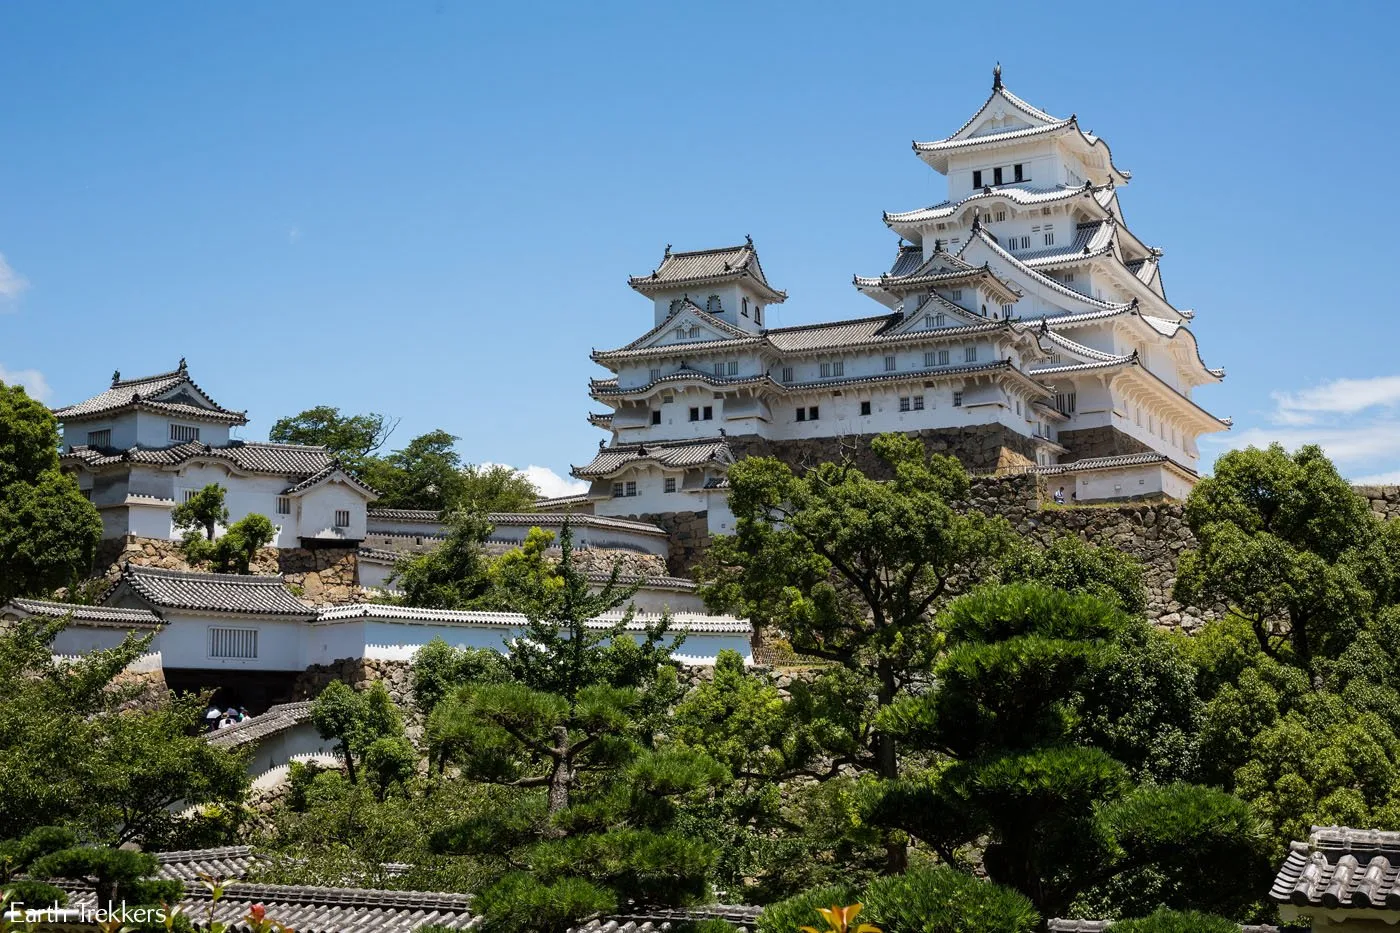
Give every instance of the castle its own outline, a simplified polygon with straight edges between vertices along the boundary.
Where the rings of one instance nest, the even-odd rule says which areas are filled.
[[[1082,130],[1075,115],[1061,119],[1030,105],[1004,87],[998,66],[990,95],[967,122],[945,139],[914,143],[914,154],[947,179],[947,199],[930,207],[883,216],[900,241],[890,268],[877,276],[854,276],[855,290],[885,306],[881,314],[806,326],[766,328],[765,312],[789,296],[770,283],[753,244],[690,252],[666,251],[654,271],[630,278],[631,287],[654,302],[653,328],[625,346],[591,354],[612,376],[591,382],[590,395],[610,410],[588,416],[611,437],[573,476],[591,483],[585,499],[596,515],[655,517],[704,513],[710,534],[730,529],[725,474],[736,458],[771,453],[796,467],[849,455],[870,467],[869,438],[889,430],[917,434],[930,450],[954,454],[972,471],[1054,473],[1078,502],[1185,497],[1196,480],[1199,435],[1230,427],[1192,400],[1193,389],[1225,376],[1203,362],[1188,324],[1194,314],[1168,302],[1161,272],[1162,250],[1147,245],[1128,229],[1117,193],[1131,176],[1115,164],[1106,141]]]

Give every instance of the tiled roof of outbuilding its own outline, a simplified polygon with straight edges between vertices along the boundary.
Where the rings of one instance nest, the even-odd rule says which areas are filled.
[[[193,442],[157,448],[138,447],[118,453],[110,453],[83,445],[74,446],[61,458],[95,468],[124,463],[134,463],[173,468],[193,459],[204,459],[224,462],[246,472],[286,476],[300,481],[321,474],[334,465],[334,459],[324,447],[235,441],[226,445],[214,446]]]
[[[1277,876],[1269,895],[1275,903],[1327,909],[1376,909],[1400,912],[1400,833],[1334,827],[1313,827],[1308,842],[1292,842],[1288,855]]]
[[[743,931],[753,930],[762,909],[757,907],[713,905],[685,910],[667,910],[663,909],[641,910],[604,918],[598,918],[571,929],[570,933],[668,933],[682,925],[687,925],[706,920],[723,920]]]
[[[182,359],[180,368],[174,371],[132,379],[115,379],[107,390],[83,401],[56,409],[54,413],[59,420],[78,420],[106,415],[133,406],[141,406],[171,414],[240,425],[247,423],[246,413],[228,410],[214,403],[190,377]],[[213,407],[207,406],[190,394],[176,392],[181,386],[189,386]]]
[[[24,598],[15,598],[8,603],[22,614],[58,618],[71,615],[73,620],[84,625],[130,629],[155,628],[163,624],[159,616],[149,610],[115,607],[73,604]],[[0,605],[0,612],[6,607]]]
[[[428,924],[462,930],[476,927],[480,921],[470,913],[470,895],[459,894],[311,886],[234,883],[226,887],[223,898],[213,905],[213,920],[238,933],[247,933],[249,926],[243,922],[253,904],[263,904],[267,918],[302,933],[410,933]],[[198,929],[205,926],[212,900],[201,883],[187,880],[180,907]],[[90,887],[64,885],[71,908],[96,907],[96,895]]]
[[[631,287],[644,293],[683,287],[689,285],[703,286],[741,278],[747,278],[769,302],[780,303],[786,299],[786,293],[773,287],[767,282],[753,244],[750,240],[745,245],[688,252],[671,252],[668,247],[661,263],[650,275],[633,276],[628,280]]]
[[[674,443],[626,444],[600,449],[588,465],[572,468],[571,473],[578,478],[605,476],[624,466],[643,461],[649,461],[665,467],[677,468],[701,466],[712,463],[732,464],[733,457],[727,442],[721,438]]]
[[[308,700],[270,706],[263,714],[250,717],[229,727],[205,734],[208,743],[220,748],[235,748],[258,740],[268,735],[277,733],[311,720],[313,702]]]
[[[127,565],[123,570],[121,581],[145,601],[162,608],[303,617],[314,617],[316,612],[294,597],[278,576],[197,573]]]
[[[319,625],[364,619],[389,620],[412,623],[443,623],[470,626],[524,626],[525,616],[519,613],[472,610],[429,609],[388,604],[351,604],[332,607],[322,611],[315,623]],[[684,612],[671,614],[671,629],[679,632],[743,634],[752,631],[749,621],[726,616],[713,616]],[[627,626],[628,631],[639,630],[661,618],[660,613],[636,612]],[[587,626],[594,629],[606,629],[623,620],[623,613],[612,612],[588,621]]]
[[[258,860],[251,846],[239,845],[214,848],[160,852],[153,854],[160,866],[157,873],[161,878],[185,881],[198,881],[201,874],[228,880],[242,879]],[[225,729],[220,733],[211,733],[210,737],[230,731]]]

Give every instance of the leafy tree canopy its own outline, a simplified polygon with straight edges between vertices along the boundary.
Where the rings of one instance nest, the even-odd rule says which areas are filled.
[[[59,587],[73,585],[90,571],[103,528],[96,509],[84,498],[74,480],[61,471],[58,458],[59,439],[56,420],[45,406],[28,396],[22,387],[0,384],[0,605],[16,596],[42,596]]]
[[[278,420],[269,431],[269,440],[278,443],[324,446],[348,469],[358,475],[365,472],[369,462],[386,443],[397,427],[399,421],[377,413],[342,415],[340,409],[332,406],[317,406]]]

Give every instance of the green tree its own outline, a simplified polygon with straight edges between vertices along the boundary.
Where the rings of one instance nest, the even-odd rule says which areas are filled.
[[[44,595],[61,586],[74,584],[90,571],[103,528],[96,509],[83,496],[73,479],[61,471],[58,456],[59,441],[56,420],[46,407],[26,394],[23,388],[0,383],[0,605],[14,597]]]
[[[797,651],[839,664],[845,684],[826,693],[849,697],[836,747],[831,749],[829,777],[850,766],[892,780],[900,775],[900,760],[894,735],[869,728],[875,710],[889,707],[909,684],[923,676],[939,646],[929,621],[933,610],[961,581],[993,573],[998,557],[1008,549],[1012,530],[1004,521],[969,509],[969,479],[956,459],[926,455],[920,442],[902,435],[882,435],[872,442],[873,451],[894,471],[892,482],[875,481],[848,463],[819,465],[800,477],[774,458],[751,458],[734,465],[729,474],[736,535],[717,539],[701,572],[707,605],[746,616],[767,630],[786,633]],[[904,844],[893,835],[887,842],[889,871],[900,871],[906,862]],[[853,678],[866,685],[864,689],[845,689]]]
[[[433,550],[420,554],[406,554],[396,561],[389,582],[400,591],[399,602],[405,605],[423,608],[452,609],[487,608],[493,583],[487,573],[490,563],[483,546],[492,529],[482,514],[474,512],[450,512],[446,516],[447,539]]]
[[[379,507],[441,511],[456,508],[462,502],[465,484],[460,455],[453,449],[458,437],[442,430],[434,430],[411,440],[404,448],[369,462],[363,479],[380,492]]]
[[[312,717],[319,734],[325,739],[334,739],[345,763],[347,778],[352,785],[358,783],[358,761],[377,740],[400,738],[403,732],[402,718],[382,682],[377,681],[364,691],[358,691],[341,681],[333,681],[317,696],[312,709]]]
[[[121,683],[120,673],[147,649],[150,639],[129,638],[118,648],[90,653],[74,661],[57,662],[50,646],[65,620],[41,623],[26,619],[0,630],[0,719],[0,744],[11,758],[0,772],[0,838],[19,838],[44,825],[72,827],[87,841],[115,845],[134,841],[148,847],[177,847],[200,826],[182,819],[172,809],[178,802],[188,806],[215,805],[237,808],[247,781],[242,757],[214,747],[192,731],[203,708],[198,697],[169,701],[159,709],[123,710],[138,688]]]
[[[1147,603],[1140,562],[1113,547],[1092,545],[1077,536],[1061,535],[1044,548],[1025,546],[1012,549],[1003,559],[1001,578],[1006,583],[1039,582],[1067,592],[1087,593],[1116,604],[1127,613],[1136,615],[1146,611]]]
[[[324,447],[346,468],[357,475],[363,474],[376,454],[386,443],[400,422],[377,413],[342,415],[339,408],[323,405],[277,420],[269,431],[270,442]]]
[[[230,513],[225,504],[226,488],[216,483],[205,486],[173,509],[171,515],[174,526],[185,531],[187,537],[203,532],[205,541],[211,542],[215,539],[217,527],[228,522]]]
[[[487,513],[532,511],[540,492],[524,474],[506,465],[498,464],[469,464],[463,468],[460,498],[449,506]]]
[[[1200,481],[1187,499],[1184,515],[1199,544],[1180,558],[1175,598],[1190,605],[1220,601],[1249,622],[1262,651],[1277,659],[1285,659],[1313,675],[1315,657],[1335,658],[1354,638],[1376,605],[1375,576],[1366,572],[1367,555],[1382,533],[1382,524],[1316,446],[1305,446],[1292,455],[1276,444],[1265,450],[1254,448],[1229,452],[1217,461],[1214,475]]]
[[[629,612],[612,625],[593,621],[629,602],[636,586],[619,586],[616,566],[610,580],[596,593],[573,562],[571,530],[566,525],[560,538],[561,559],[557,567],[542,568],[549,581],[516,582],[527,624],[506,660],[507,682],[466,683],[437,704],[429,720],[429,736],[452,741],[450,756],[464,778],[531,793],[514,806],[471,816],[442,834],[443,850],[473,855],[506,851],[511,865],[530,868],[507,873],[480,894],[481,909],[492,929],[560,932],[585,915],[623,903],[678,904],[703,896],[713,857],[712,849],[674,829],[683,800],[708,794],[724,777],[722,766],[691,749],[655,749],[647,710],[668,704],[675,698],[675,674],[668,657],[677,639],[668,636],[666,620],[639,633],[628,630]]]
[[[1238,924],[1218,916],[1213,916],[1194,911],[1176,911],[1161,909],[1148,916],[1118,922],[1113,925],[1114,933],[1237,933],[1240,929]]]
[[[881,717],[879,725],[913,745],[935,752],[947,763],[889,788],[876,817],[907,829],[953,864],[962,848],[977,843],[989,878],[1023,892],[1044,916],[1062,916],[1078,895],[1127,876],[1154,879],[1150,903],[1216,905],[1239,911],[1255,899],[1267,866],[1254,818],[1245,804],[1225,793],[1194,785],[1136,788],[1128,769],[1102,749],[1075,742],[1076,696],[1117,653],[1126,633],[1146,625],[1101,599],[1019,584],[960,597],[939,616],[949,647],[932,672],[936,689],[902,699]]]
[[[473,682],[499,682],[506,678],[502,655],[490,649],[455,648],[438,636],[415,653],[411,668],[411,689],[415,706],[421,715],[428,716],[441,700],[456,687]]]

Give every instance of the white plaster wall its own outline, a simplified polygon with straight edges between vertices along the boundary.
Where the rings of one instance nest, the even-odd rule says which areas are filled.
[[[138,411],[135,415],[136,444],[145,447],[158,448],[170,446],[178,442],[170,440],[170,424],[178,424],[199,428],[199,443],[215,446],[225,445],[229,442],[230,426],[223,424],[213,424],[192,419],[174,418],[152,412]]]
[[[310,623],[296,620],[251,618],[234,618],[212,614],[200,614],[162,609],[162,614],[168,624],[156,639],[166,667],[176,669],[208,669],[301,671],[307,666],[302,660],[304,631]],[[250,628],[258,630],[257,659],[210,658],[210,629],[215,627],[242,629]]]
[[[267,736],[257,741],[240,747],[249,752],[247,772],[250,777],[256,777],[301,756],[318,755],[330,756],[335,753],[335,741],[321,738],[312,722],[307,721],[296,725],[284,731]]]
[[[72,656],[85,655],[96,651],[112,649],[121,645],[128,634],[128,630],[110,627],[86,625],[82,622],[74,621],[56,635],[52,644],[52,653],[59,655]],[[133,630],[141,637],[152,633],[150,629]]]
[[[1164,494],[1182,500],[1190,491],[1192,483],[1161,464],[1145,464],[1136,466],[1087,474],[1048,477],[1047,482],[1052,490],[1060,485],[1065,485],[1067,493],[1072,489],[1081,503]]]
[[[277,510],[277,498],[290,485],[285,477],[269,476],[249,476],[234,474],[225,465],[211,462],[185,464],[174,476],[174,497],[176,502],[183,502],[185,491],[197,491],[214,482],[225,488],[225,504],[229,511],[229,523],[235,522],[252,513],[264,514],[279,529],[273,543],[280,548],[296,547],[298,543],[294,515],[278,515]],[[168,529],[167,536],[180,537]],[[217,533],[222,534],[222,526]]]
[[[293,498],[293,507],[297,514],[297,533],[299,537],[334,540],[363,540],[366,535],[366,501],[362,494],[348,484],[338,480],[331,480]],[[343,528],[336,527],[334,522],[336,510],[349,511],[350,525]]]

